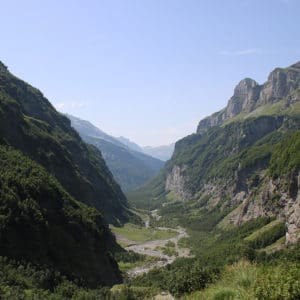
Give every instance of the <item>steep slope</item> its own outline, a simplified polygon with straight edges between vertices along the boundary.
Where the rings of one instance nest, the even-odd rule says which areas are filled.
[[[2,63],[0,63],[0,225],[0,255],[13,259],[12,264],[24,269],[23,265],[36,266],[41,272],[37,282],[46,282],[45,289],[54,289],[57,283],[55,278],[67,278],[82,286],[94,288],[99,286],[112,285],[121,281],[121,276],[111,251],[118,247],[107,225],[106,220],[118,224],[127,220],[129,215],[125,196],[113,179],[103,160],[99,151],[94,147],[86,145],[72,128],[68,119],[58,113],[39,91],[12,75]],[[6,264],[6,258],[1,258],[2,263]],[[9,280],[6,285],[14,285]]]
[[[49,175],[46,170],[11,147],[0,145],[0,167],[2,171],[0,175],[0,197],[1,201],[0,212],[1,219],[0,240],[0,255],[28,262],[59,271],[70,278],[80,280],[85,286],[96,287],[100,285],[110,285],[122,280],[116,263],[109,253],[108,245],[113,243],[112,237],[99,212],[80,203],[70,196],[62,187],[53,176]]]
[[[100,210],[104,215],[107,221],[115,223],[127,221],[128,216],[126,199],[119,186],[115,182],[102,157],[100,152],[94,147],[86,145],[72,127],[69,120],[55,110],[48,100],[43,97],[42,93],[11,74],[3,64],[0,64],[0,143],[7,144],[21,151],[47,169],[73,197]]]
[[[115,145],[120,147],[124,147],[124,144],[117,139],[112,136],[107,134],[94,125],[88,121],[78,118],[69,114],[65,114],[71,122],[72,127],[76,129],[82,136],[87,136],[99,138],[103,140],[111,143]]]
[[[163,165],[163,162],[140,152],[134,151],[122,144],[120,145],[106,138],[103,138],[103,134],[98,134],[95,128],[91,123],[72,116],[68,115],[74,128],[78,131],[84,141],[97,147],[101,152],[109,168],[117,182],[119,183],[124,191],[128,191],[134,189],[147,181],[152,177],[156,175]],[[85,127],[85,131],[81,129]]]
[[[177,201],[185,201],[187,206],[182,214],[184,219],[191,223],[204,221],[212,228],[217,225],[224,228],[234,224],[239,225],[251,220],[262,217],[286,218],[286,244],[294,243],[300,240],[300,225],[298,221],[300,217],[299,203],[300,199],[300,146],[299,142],[300,118],[300,62],[285,69],[276,68],[270,75],[266,83],[260,86],[255,81],[248,79],[241,81],[235,89],[233,97],[229,101],[227,107],[200,122],[196,133],[181,140],[176,143],[174,155],[156,179],[144,188],[144,193],[140,190],[131,196],[131,201],[139,205],[146,205],[147,201],[158,206],[165,201],[174,203],[173,212]]]
[[[142,148],[145,153],[151,156],[159,159],[163,161],[166,161],[170,159],[174,151],[175,145],[173,142],[172,144],[168,145],[158,146],[156,147],[146,146]]]

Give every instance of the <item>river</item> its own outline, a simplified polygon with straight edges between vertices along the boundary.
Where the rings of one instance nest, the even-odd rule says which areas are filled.
[[[131,278],[148,272],[153,269],[165,266],[172,263],[176,259],[179,257],[190,257],[190,250],[186,248],[179,247],[178,242],[183,238],[187,238],[188,234],[184,228],[178,226],[177,228],[159,227],[156,229],[161,230],[170,230],[175,231],[179,234],[174,237],[162,240],[155,240],[132,244],[124,248],[140,254],[151,256],[158,258],[156,262],[146,263],[147,264],[132,269],[127,272],[127,275]],[[171,256],[164,254],[160,248],[164,247],[168,242],[174,243],[177,254],[176,256],[174,255]],[[152,216],[159,217],[156,210],[151,212]],[[146,227],[150,225],[148,219],[145,223]]]

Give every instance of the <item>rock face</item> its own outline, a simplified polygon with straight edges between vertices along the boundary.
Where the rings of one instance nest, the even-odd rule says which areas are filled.
[[[225,119],[231,118],[242,112],[249,112],[253,110],[259,97],[260,89],[261,89],[257,82],[250,78],[246,78],[237,85],[234,90],[234,94],[230,100],[226,109],[225,115]]]
[[[297,183],[296,190],[298,190],[297,195],[293,197],[288,198],[288,202],[285,210],[287,218],[286,227],[287,225],[286,243],[288,244],[292,244],[296,243],[300,241],[300,173],[299,173],[296,179]]]
[[[272,104],[282,100],[286,100],[287,105],[296,100],[295,97],[289,97],[285,99],[286,97],[299,89],[300,79],[300,62],[299,62],[287,68],[277,68],[273,71],[270,74],[267,81],[262,86],[252,79],[247,78],[239,82],[239,84],[235,87],[233,96],[230,99],[226,108],[200,121],[197,129],[197,133],[202,134],[208,129],[214,126],[218,126],[222,124],[226,121],[242,113],[249,113],[262,106],[263,105]]]
[[[258,105],[262,105],[276,102],[282,99],[289,94],[299,88],[300,78],[299,74],[300,72],[300,64],[299,62],[285,69],[278,68],[271,72],[266,83],[262,87],[258,103]]]
[[[244,197],[236,204],[240,204],[240,209],[230,215],[229,222],[238,225],[253,219],[267,216],[280,218],[286,221],[286,244],[289,245],[294,244],[300,241],[300,174],[293,176],[295,184],[294,188],[297,192],[294,194],[284,188],[280,179],[274,180],[269,180],[264,186],[258,194],[254,195],[252,190],[248,193],[244,192]]]
[[[185,177],[183,173],[186,168],[186,166],[180,167],[176,165],[175,165],[172,170],[167,176],[165,190],[168,191],[173,191],[178,195],[179,195],[181,199],[185,200],[191,197],[191,195],[185,188],[186,177]]]

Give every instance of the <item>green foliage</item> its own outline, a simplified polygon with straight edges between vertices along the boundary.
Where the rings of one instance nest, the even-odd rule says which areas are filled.
[[[192,194],[201,191],[205,183],[212,181],[217,185],[236,185],[236,191],[246,189],[249,184],[251,189],[258,187],[261,182],[259,172],[268,168],[271,157],[272,159],[270,164],[271,174],[275,174],[284,165],[284,169],[299,169],[298,155],[299,151],[298,146],[299,135],[297,132],[287,140],[284,139],[290,135],[298,128],[300,128],[300,120],[299,115],[291,116],[284,118],[282,116],[270,115],[254,117],[230,123],[223,127],[215,127],[211,128],[205,133],[201,135],[194,134],[181,140],[176,143],[174,155],[171,160],[167,162],[165,166],[158,176],[146,185],[136,191],[129,193],[128,195],[130,203],[140,208],[149,209],[153,209],[161,207],[163,203],[169,202],[168,196],[168,192],[165,192],[165,182],[167,174],[171,171],[174,166],[185,166],[184,170],[181,175],[185,177],[185,189]],[[282,157],[283,154],[286,158],[279,164],[277,157]],[[285,145],[289,146],[284,149]],[[288,165],[285,161],[289,161]]]
[[[217,281],[204,290],[186,296],[183,300],[209,300],[222,299],[226,300],[241,299],[250,300],[255,298],[253,289],[256,278],[257,270],[257,266],[246,261],[243,260],[238,262],[223,269]]]
[[[269,224],[268,224],[257,232],[255,232],[244,240],[248,241],[250,246],[256,249],[260,249],[265,247],[273,243],[283,236],[284,236],[286,232],[285,229],[285,222],[280,222],[274,221]],[[268,225],[272,225],[273,226],[268,226]]]
[[[179,296],[185,293],[189,293],[193,291],[205,288],[208,284],[214,281],[218,276],[219,272],[218,268],[206,267],[204,263],[200,261],[193,259],[177,259],[176,262],[163,268],[162,270],[152,270],[147,274],[137,278],[133,280],[132,284],[140,286],[151,286],[163,290],[167,289],[174,295]]]
[[[280,299],[295,300],[300,298],[300,265],[298,264],[285,263],[278,266],[267,266],[263,268],[259,271],[255,285],[255,296],[259,299],[278,300]]]
[[[247,300],[256,299],[276,300],[283,299],[299,299],[300,293],[300,274],[299,261],[295,263],[288,261],[283,262],[277,260],[271,265],[261,265],[250,263],[246,261],[240,261],[223,269],[221,275],[217,281],[204,290],[185,296],[184,300],[196,300],[235,299],[243,299]]]
[[[77,278],[89,286],[94,286],[99,283],[108,284],[120,281],[120,277],[116,264],[108,252],[107,245],[114,243],[113,239],[104,223],[101,215],[98,211],[75,200],[65,191],[55,178],[47,173],[45,169],[26,157],[20,152],[10,147],[0,145],[0,193],[0,255],[8,256],[17,259],[23,259],[29,262],[58,270],[69,278]]]
[[[300,129],[285,139],[277,146],[273,152],[270,163],[270,175],[275,178],[290,174],[296,172],[300,169]]]
[[[165,199],[166,194],[164,190],[165,175],[165,171],[163,170],[158,173],[157,176],[150,180],[150,182],[140,187],[136,190],[126,193],[127,198],[130,205],[140,209],[149,210],[147,211],[153,210],[161,206],[162,203],[166,202],[166,197]]]
[[[170,230],[162,230],[155,228],[140,226],[128,223],[121,227],[111,227],[112,232],[121,236],[131,241],[136,242],[144,242],[154,240],[161,240],[171,238],[177,235],[176,231]]]
[[[156,175],[163,166],[163,162],[157,159],[139,152],[133,151],[123,147],[93,136],[83,134],[79,131],[84,141],[93,145],[98,148],[101,152],[105,160],[107,165],[112,173],[117,182],[121,185],[122,189],[126,192],[137,188],[142,185],[146,182],[151,178]]]
[[[20,261],[10,260],[5,257],[0,257],[0,299],[19,299],[23,300],[38,299],[42,300],[47,299],[51,300],[70,299],[111,299],[111,294],[109,289],[105,288],[100,288],[91,290],[82,286],[77,282],[68,280],[59,272],[52,269],[37,267],[29,263]]]
[[[162,247],[158,247],[159,251],[160,249],[164,255],[171,256],[178,256],[178,252],[176,251],[176,247],[175,243],[174,243],[170,241],[169,241]]]
[[[3,69],[0,75],[0,143],[10,145],[21,151],[27,156],[41,165],[58,180],[67,192],[80,201],[96,208],[105,213],[106,220],[118,224],[128,220],[128,214],[126,200],[120,188],[115,182],[100,153],[96,148],[86,145],[80,138],[76,131],[72,128],[68,119],[56,111],[41,92],[22,81]]]

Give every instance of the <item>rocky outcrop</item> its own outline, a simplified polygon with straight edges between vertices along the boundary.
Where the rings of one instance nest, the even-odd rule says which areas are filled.
[[[262,87],[258,103],[256,104],[260,105],[271,104],[283,99],[289,94],[299,88],[300,78],[300,62],[299,62],[285,69],[280,68],[276,68],[273,72],[271,72],[266,83]]]
[[[255,80],[247,78],[243,80],[235,87],[234,94],[231,99],[230,99],[225,112],[225,119],[231,118],[237,115],[242,112],[249,112],[253,110],[259,97],[260,90],[261,88]]]
[[[253,192],[248,193],[241,202],[239,208],[235,212],[230,215],[229,222],[238,225],[257,218],[268,216],[282,219],[286,221],[286,245],[294,244],[300,241],[300,174],[294,177],[296,184],[295,188],[297,192],[286,191],[284,184],[281,179],[274,180],[270,180],[266,183],[258,194],[254,194]]]
[[[286,210],[287,218],[286,226],[287,228],[286,239],[286,243],[289,244],[295,244],[295,243],[300,241],[300,172],[297,178],[297,188],[298,190],[297,195],[295,199],[291,198],[289,200],[288,205]]]
[[[178,195],[182,200],[186,200],[190,198],[191,197],[191,193],[187,191],[185,187],[185,183],[187,179],[184,175],[184,171],[186,168],[186,166],[181,167],[177,165],[175,165],[171,171],[167,176],[166,182],[165,189],[168,192],[172,191]]]
[[[198,126],[197,133],[204,133],[207,129],[211,127],[220,125],[227,120],[234,117],[239,114],[243,112],[251,112],[254,108],[259,97],[260,89],[261,91],[261,86],[254,80],[249,78],[245,78],[239,82],[239,84],[235,87],[233,96],[230,99],[226,108],[216,113],[211,116],[201,120]]]
[[[211,127],[221,125],[226,121],[242,113],[250,113],[260,106],[268,104],[272,104],[281,100],[285,100],[286,104],[287,105],[299,99],[299,94],[300,76],[300,62],[299,62],[287,68],[277,68],[273,71],[270,74],[267,81],[262,86],[252,79],[248,78],[244,79],[235,87],[233,96],[229,100],[226,108],[200,121],[197,130],[197,134],[202,134]]]

